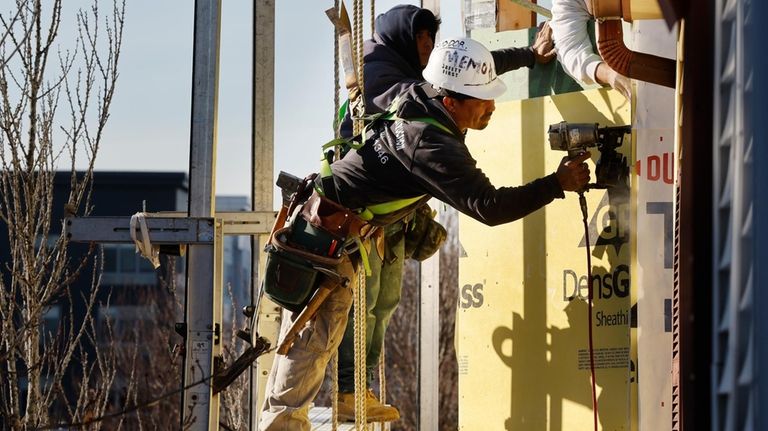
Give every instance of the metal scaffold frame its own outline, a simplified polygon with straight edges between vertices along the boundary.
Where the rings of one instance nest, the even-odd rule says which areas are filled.
[[[264,258],[261,250],[269,234],[276,215],[273,209],[274,173],[274,52],[275,0],[258,0],[253,3],[252,114],[251,212],[215,212],[215,172],[221,13],[222,0],[195,0],[191,118],[188,213],[144,213],[147,229],[141,235],[148,235],[154,245],[187,245],[187,280],[185,292],[185,321],[176,327],[185,339],[180,427],[189,430],[219,429],[219,398],[215,382],[221,372],[223,239],[227,235],[250,235],[252,240],[252,265],[251,304],[261,304],[253,316],[257,323],[255,334],[264,334],[274,341],[279,331],[281,308],[267,300],[257,301]],[[437,429],[439,421],[438,407],[439,373],[439,253],[423,264],[421,275],[420,316],[420,429]],[[133,243],[129,230],[131,217],[69,217],[65,224],[69,240],[76,242]],[[255,366],[248,366],[250,377],[248,429],[257,429],[261,402],[257,395],[264,392],[274,353],[269,352],[255,359]],[[439,13],[439,0],[424,0],[421,6]]]
[[[222,388],[217,380],[225,381],[233,375],[221,367],[221,347],[223,235],[249,235],[255,238],[254,247],[259,246],[258,238],[269,234],[276,215],[272,209],[272,188],[273,58],[274,40],[266,37],[274,34],[274,0],[257,0],[254,9],[254,48],[254,84],[253,179],[253,212],[215,213],[215,168],[219,57],[221,21],[221,0],[197,0],[195,4],[190,149],[190,185],[188,213],[146,213],[146,230],[141,233],[150,237],[153,244],[179,244],[187,246],[187,283],[185,291],[185,322],[178,326],[185,339],[180,427],[189,430],[219,429],[219,392]],[[77,242],[133,243],[129,231],[130,217],[69,217],[65,224],[69,240]],[[254,253],[253,283],[257,285],[259,253]],[[253,346],[237,362],[253,361]],[[255,428],[256,416],[251,414],[250,426]],[[251,407],[257,403],[254,396]]]

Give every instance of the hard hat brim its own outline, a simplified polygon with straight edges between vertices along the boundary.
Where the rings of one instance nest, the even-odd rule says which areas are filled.
[[[460,89],[452,90],[478,99],[487,100],[495,99],[500,96],[506,91],[507,87],[503,81],[496,76],[490,83],[481,85],[465,85]]]

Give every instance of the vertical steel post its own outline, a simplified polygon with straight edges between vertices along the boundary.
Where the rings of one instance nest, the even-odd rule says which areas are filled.
[[[212,335],[213,342],[211,355],[214,361],[211,373],[216,371],[216,360],[217,358],[223,361],[222,349],[223,329],[222,321],[223,317],[223,301],[224,245],[224,228],[221,218],[214,218],[214,242],[212,246],[213,252],[213,276],[212,327],[214,331]],[[209,408],[208,430],[219,430],[219,414],[220,410],[219,395],[215,394],[212,398]]]
[[[188,211],[190,217],[214,217],[216,127],[221,0],[196,0],[195,5],[190,147],[190,185]],[[212,394],[209,378],[212,374],[215,330],[214,315],[215,292],[214,285],[214,245],[190,245],[187,259],[187,279],[185,309],[186,332],[184,366],[184,388],[182,402],[182,429],[205,430],[218,425],[218,397]]]
[[[442,253],[439,251],[431,257],[420,263],[420,296],[419,344],[419,429],[426,430],[437,430],[439,423],[439,370],[440,318],[439,314],[440,288],[440,258]]]
[[[440,257],[442,253],[438,251],[435,255],[420,264],[420,309],[419,338],[420,342],[419,355],[419,430],[438,429],[439,423],[439,372],[440,318],[439,314],[440,298]],[[421,0],[421,7],[432,11],[436,17],[440,15],[440,0]]]
[[[252,100],[252,207],[254,211],[271,211],[273,207],[274,177],[274,34],[275,0],[255,0],[253,14],[252,77],[253,81]],[[262,401],[258,395],[264,393],[268,374],[274,358],[274,352],[257,358],[256,366],[250,368],[250,406],[249,427],[253,430],[258,428],[257,424]],[[257,313],[259,320],[258,332],[276,343],[279,330],[279,308],[265,298]],[[256,297],[260,281],[259,272],[264,260],[262,250],[268,235],[252,236],[252,268],[251,287],[252,303],[259,301]]]

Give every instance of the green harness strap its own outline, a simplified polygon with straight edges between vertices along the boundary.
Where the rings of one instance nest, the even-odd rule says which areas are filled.
[[[431,117],[420,117],[408,119],[404,119],[398,116],[397,115],[397,109],[400,101],[399,96],[395,98],[386,112],[379,114],[372,115],[371,121],[374,121],[378,119],[389,121],[397,121],[397,120],[413,122],[422,122],[436,127],[449,134],[455,134],[448,127]]]
[[[335,138],[322,146],[323,155],[319,174],[321,179],[332,177],[333,173],[326,152],[330,147],[345,146],[355,150],[362,148],[365,143],[364,137],[370,125],[379,120],[388,121],[397,121],[422,122],[433,126],[449,134],[455,134],[448,127],[431,117],[421,117],[409,119],[403,119],[396,114],[399,101],[399,97],[394,99],[388,110],[382,113],[370,115],[363,117],[367,124],[362,134],[363,138],[360,143],[352,138]],[[358,216],[365,221],[369,221],[377,215],[386,215],[409,206],[422,199],[426,195],[420,195],[415,197],[396,200],[368,206],[359,210]],[[362,263],[368,276],[371,272],[366,250],[358,238],[358,244],[361,254]],[[319,195],[324,195],[322,190],[315,184],[315,189]],[[346,103],[339,111],[346,110]]]
[[[368,123],[362,134],[364,136],[367,131],[369,126],[379,120],[388,121],[397,121],[422,122],[433,126],[449,134],[455,134],[452,130],[433,118],[429,117],[419,117],[406,120],[396,115],[400,100],[397,96],[386,112],[365,116],[363,119]],[[422,195],[415,197],[396,200],[368,206],[360,210],[359,215],[362,219],[367,221],[372,219],[377,215],[384,215],[397,211],[410,205],[425,197]],[[332,177],[332,171],[328,157],[325,157],[325,152],[330,148],[341,146],[347,146],[355,150],[361,149],[366,141],[358,142],[351,138],[337,138],[328,142],[322,146],[323,156],[319,173],[321,178]],[[322,194],[322,190],[316,187],[317,192]],[[345,104],[340,111],[346,108]]]

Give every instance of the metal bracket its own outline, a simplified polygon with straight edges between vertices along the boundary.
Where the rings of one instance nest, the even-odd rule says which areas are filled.
[[[213,218],[185,218],[147,217],[146,221],[153,244],[213,244],[214,232],[214,225]],[[66,217],[64,225],[64,232],[68,239],[75,242],[126,243],[133,243],[130,234],[130,217]]]
[[[158,213],[149,213],[146,221],[153,244],[212,244],[214,233],[214,218],[188,218],[184,212],[160,212]],[[64,230],[69,240],[76,242],[129,243],[133,242],[130,236],[130,217],[66,217],[64,225]],[[272,210],[262,212],[224,212],[216,213],[215,217],[222,220],[224,235],[247,235],[266,234],[270,233],[277,213]]]
[[[271,230],[278,212],[272,211],[227,211],[223,212],[216,212],[214,216],[222,221],[224,235],[248,235],[269,234]],[[149,213],[152,218],[186,218],[186,213],[173,211],[175,212],[165,212]]]

